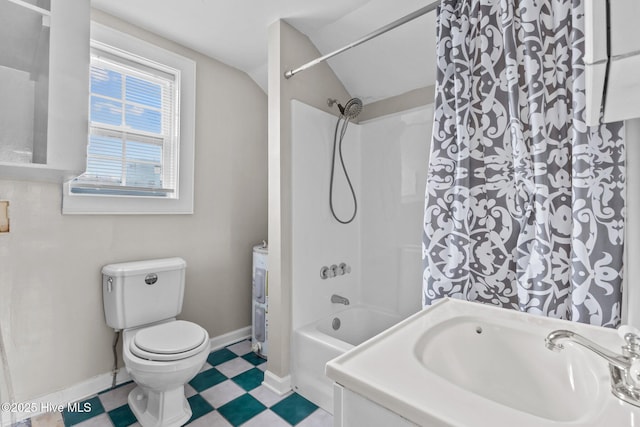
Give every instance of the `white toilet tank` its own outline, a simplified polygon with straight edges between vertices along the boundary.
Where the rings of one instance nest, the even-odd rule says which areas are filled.
[[[103,297],[106,322],[109,326],[115,329],[127,329],[175,317],[182,311],[185,279],[186,261],[180,257],[149,260],[105,265],[102,270],[103,280]]]

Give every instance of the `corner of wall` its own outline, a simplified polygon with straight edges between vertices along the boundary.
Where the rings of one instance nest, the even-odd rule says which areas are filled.
[[[431,85],[425,87],[416,89],[399,95],[387,98],[365,105],[360,117],[360,122],[371,120],[376,118],[430,104],[434,103],[435,91],[435,86]]]
[[[283,378],[288,376],[290,369],[291,299],[293,289],[291,252],[292,240],[291,183],[291,125],[291,100],[295,99],[330,113],[336,114],[327,104],[327,98],[350,99],[349,94],[328,64],[323,63],[294,76],[290,79],[284,79],[284,73],[288,70],[297,67],[322,55],[308,38],[284,21],[280,20],[273,23],[268,29],[268,61],[269,79],[268,83],[269,127],[269,225],[269,329],[270,349],[268,369],[276,376]]]

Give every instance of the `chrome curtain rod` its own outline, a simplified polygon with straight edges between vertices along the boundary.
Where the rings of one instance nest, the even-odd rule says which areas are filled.
[[[359,45],[402,25],[436,9],[439,3],[439,0],[435,0],[435,1],[420,9],[394,21],[376,30],[353,42],[328,54],[315,59],[295,69],[286,71],[284,77],[288,79],[300,72],[312,67],[333,57],[343,52]]]

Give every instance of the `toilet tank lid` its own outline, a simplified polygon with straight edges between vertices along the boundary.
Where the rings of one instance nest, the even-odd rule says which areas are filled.
[[[185,269],[186,267],[186,262],[183,258],[176,257],[167,258],[148,260],[129,262],[117,263],[105,265],[102,269],[102,274],[109,276],[121,277],[149,273],[155,273],[165,271]]]

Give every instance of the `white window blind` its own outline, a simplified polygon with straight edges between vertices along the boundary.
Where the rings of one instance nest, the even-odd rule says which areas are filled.
[[[86,172],[73,181],[70,192],[77,194],[96,194],[130,196],[148,196],[176,198],[178,186],[179,121],[179,71],[166,66],[99,43],[92,43],[90,77],[89,122],[89,134]]]

